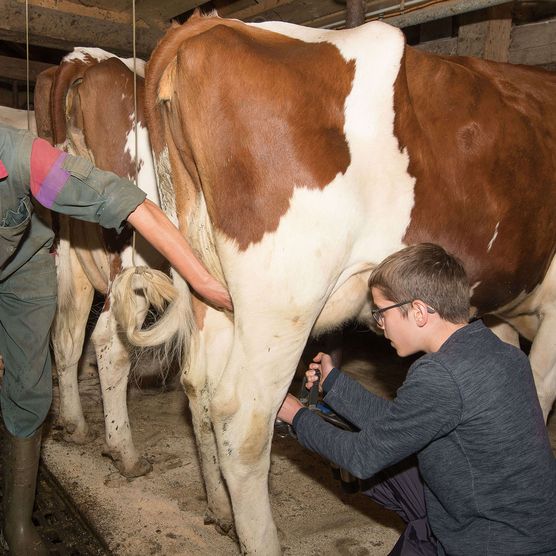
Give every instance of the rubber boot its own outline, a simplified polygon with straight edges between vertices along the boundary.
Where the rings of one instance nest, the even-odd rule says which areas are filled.
[[[31,438],[20,438],[12,436],[9,432],[4,431],[4,460],[3,473],[4,477],[3,502],[4,513],[3,538],[9,548],[9,556],[47,556],[48,552],[31,520],[35,497],[36,483],[41,443],[41,428]]]

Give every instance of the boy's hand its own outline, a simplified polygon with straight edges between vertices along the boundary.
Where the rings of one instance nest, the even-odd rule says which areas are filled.
[[[305,374],[307,380],[306,387],[308,389],[312,388],[313,383],[320,379],[319,390],[322,391],[322,384],[328,375],[334,367],[331,356],[320,351],[314,358]]]
[[[291,394],[288,394],[285,399],[276,417],[287,423],[291,424],[296,414],[300,409],[304,407],[298,399]]]

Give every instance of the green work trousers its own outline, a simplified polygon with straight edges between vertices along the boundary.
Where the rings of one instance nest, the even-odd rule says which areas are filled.
[[[57,290],[56,273],[53,257],[45,247],[39,251],[25,264],[6,279],[0,282],[0,352],[4,359],[4,376],[0,393],[0,403],[5,426],[12,435],[22,438],[30,437],[42,424],[48,413],[52,399],[52,379],[50,349],[50,330],[56,308],[56,294]]]

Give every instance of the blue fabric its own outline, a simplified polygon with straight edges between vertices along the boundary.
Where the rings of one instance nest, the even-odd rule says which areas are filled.
[[[388,556],[433,556],[437,554],[437,541],[433,534],[428,520],[423,483],[420,477],[414,458],[411,458],[380,472],[373,479],[373,483],[363,494],[369,497],[382,506],[397,513],[406,522],[406,527],[402,535],[390,552]]]

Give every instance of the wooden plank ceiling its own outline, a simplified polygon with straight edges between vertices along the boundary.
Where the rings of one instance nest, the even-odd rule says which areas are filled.
[[[120,55],[132,55],[132,0],[28,0],[29,28],[29,40],[33,46],[53,48],[70,51],[75,45],[100,47]],[[173,18],[183,22],[197,6],[206,12],[216,8],[220,15],[249,21],[280,20],[316,27],[342,27],[345,20],[346,0],[211,0],[136,0],[136,50],[140,57],[146,58]],[[509,0],[401,0],[366,0],[365,5],[368,19],[382,18],[399,26],[409,25],[499,4]],[[26,0],[2,0],[2,15],[0,22],[0,41],[8,41],[21,44],[25,43],[26,25]]]

